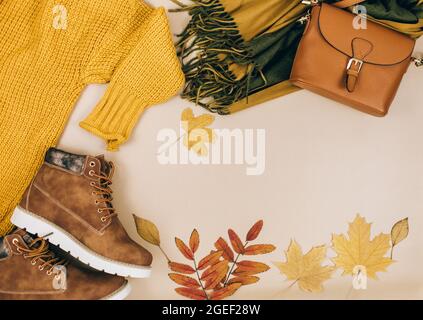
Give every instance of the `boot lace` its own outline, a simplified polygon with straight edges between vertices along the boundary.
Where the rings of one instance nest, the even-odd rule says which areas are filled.
[[[56,266],[64,266],[68,264],[68,261],[55,256],[49,249],[49,242],[42,237],[38,237],[30,242],[28,245],[28,249],[20,245],[17,239],[15,239],[11,242],[16,246],[18,252],[23,254],[24,259],[31,259],[31,264],[35,266],[40,260],[42,262],[38,267],[41,272],[48,266],[47,275],[51,275]]]
[[[108,220],[117,215],[114,208],[112,203],[113,199],[112,195],[113,191],[111,188],[112,180],[111,174],[107,175],[101,171],[100,175],[96,174],[94,170],[89,171],[89,175],[98,179],[99,179],[99,183],[97,185],[95,182],[91,183],[95,190],[93,194],[98,196],[98,199],[96,200],[96,204],[100,204],[103,203],[107,205],[103,208],[98,208],[98,213],[102,213],[107,211],[108,212],[101,217],[101,221],[104,222]],[[110,172],[113,172],[113,164],[111,161],[109,164],[111,168]]]

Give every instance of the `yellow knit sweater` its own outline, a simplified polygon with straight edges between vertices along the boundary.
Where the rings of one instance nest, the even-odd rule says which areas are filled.
[[[138,0],[0,0],[0,236],[8,232],[11,227],[9,220],[11,213],[42,162],[46,150],[56,144],[75,103],[86,84],[110,82],[106,94],[88,117],[81,123],[82,127],[107,141],[108,150],[116,150],[118,146],[127,140],[139,116],[148,106],[160,103],[175,95],[183,84],[184,78],[176,55],[164,9],[154,9]]]

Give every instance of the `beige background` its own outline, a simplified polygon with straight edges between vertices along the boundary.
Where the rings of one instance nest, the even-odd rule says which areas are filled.
[[[404,80],[389,115],[384,118],[375,118],[305,91],[295,93],[230,116],[216,118],[213,128],[266,129],[266,170],[262,176],[247,176],[243,165],[160,165],[155,157],[160,144],[155,137],[162,128],[172,128],[178,131],[181,111],[187,107],[192,107],[197,115],[205,111],[177,97],[167,103],[150,109],[142,117],[129,142],[117,153],[106,153],[107,158],[117,163],[117,173],[114,180],[115,202],[123,222],[132,236],[144,245],[138,237],[130,214],[134,213],[155,222],[160,229],[163,246],[170,256],[179,262],[184,260],[176,250],[173,240],[175,236],[187,240],[193,228],[197,228],[201,237],[200,254],[207,254],[218,236],[226,236],[226,230],[231,226],[243,236],[257,219],[264,219],[265,225],[259,240],[277,245],[277,251],[258,259],[264,263],[284,259],[283,250],[287,248],[291,238],[295,238],[307,252],[311,246],[329,243],[333,232],[342,233],[347,231],[348,224],[359,212],[371,222],[373,234],[389,231],[393,223],[406,216],[410,217],[411,232],[409,238],[398,246],[395,257],[397,262],[390,267],[387,273],[380,273],[380,281],[370,281],[368,291],[351,291],[351,279],[337,274],[325,284],[325,292],[318,294],[303,293],[295,286],[287,290],[289,285],[274,267],[262,276],[262,280],[257,284],[241,288],[234,298],[243,299],[345,299],[423,298],[423,252],[420,247],[423,242],[423,121],[422,92],[423,70],[411,67]],[[74,152],[95,154],[104,153],[104,145],[101,140],[80,128],[78,124],[91,110],[104,92],[105,86],[88,87],[80,99],[60,143],[60,147]],[[147,244],[147,248],[154,253],[153,274],[150,279],[130,279],[134,288],[131,299],[180,299],[173,289],[177,286],[167,278],[168,269],[164,258],[158,249]],[[188,19],[182,14],[169,14],[174,32],[178,32]],[[168,1],[149,1],[155,5],[171,6]],[[423,42],[419,41],[418,49],[423,52]]]

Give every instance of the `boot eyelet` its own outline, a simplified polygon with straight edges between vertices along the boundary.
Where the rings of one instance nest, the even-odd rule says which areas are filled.
[[[54,273],[50,270],[49,270],[45,273],[49,276],[50,276]]]
[[[95,182],[90,182],[90,186],[94,186],[93,187],[95,186]]]
[[[32,259],[31,263],[33,266],[37,264],[37,261],[33,260]]]
[[[99,208],[98,210],[97,208],[97,211],[98,213],[102,213],[103,211],[103,210]]]
[[[93,161],[92,160],[89,164],[90,167],[95,167],[95,162]]]
[[[92,176],[96,173],[95,172],[94,170],[90,170],[88,174],[91,176]]]
[[[17,238],[14,238],[12,241],[13,244],[16,245],[20,242],[19,241]]]
[[[107,218],[103,216],[102,218],[101,216],[101,221],[104,222],[106,222]]]
[[[38,268],[40,271],[43,271],[44,269],[45,268],[40,265]]]
[[[95,200],[95,204],[98,205],[99,203],[99,201],[97,200]]]
[[[23,258],[26,259],[28,258],[27,254],[23,254]]]

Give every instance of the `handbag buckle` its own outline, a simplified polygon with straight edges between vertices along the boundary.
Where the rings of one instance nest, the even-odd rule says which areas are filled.
[[[363,61],[356,58],[351,58],[348,63],[347,66],[347,70],[351,69],[351,68],[354,62],[354,66],[358,66],[358,72],[360,72],[364,62]]]

